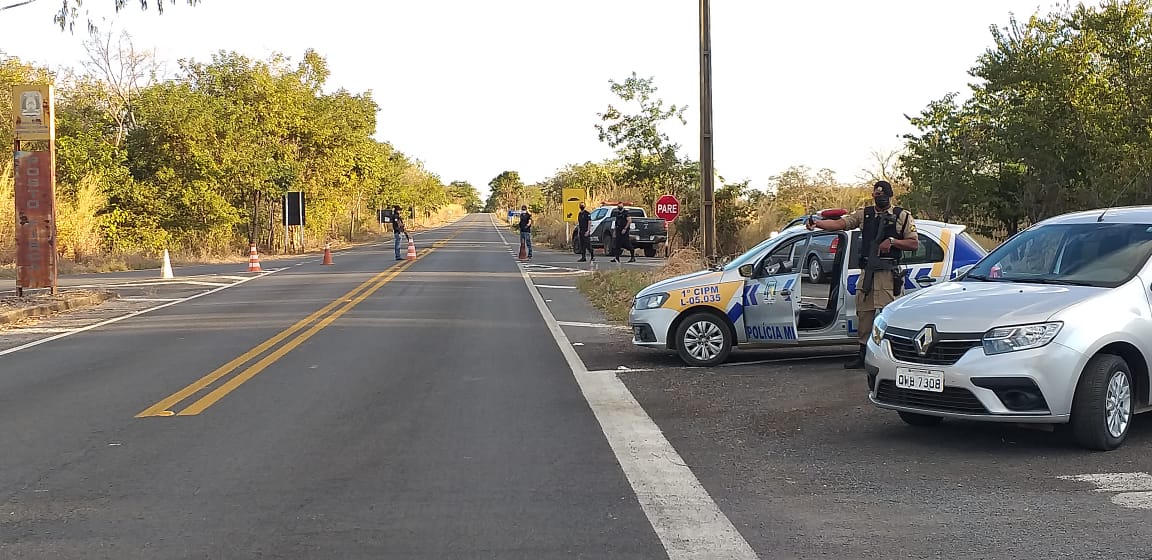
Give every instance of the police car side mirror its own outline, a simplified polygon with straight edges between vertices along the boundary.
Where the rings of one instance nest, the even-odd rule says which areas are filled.
[[[741,276],[747,278],[751,277],[753,273],[754,269],[754,265],[750,264],[746,264],[739,267],[738,271]]]

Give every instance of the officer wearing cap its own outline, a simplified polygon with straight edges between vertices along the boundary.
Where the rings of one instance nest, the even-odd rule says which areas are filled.
[[[856,312],[859,324],[858,329],[859,351],[855,360],[844,365],[845,369],[863,369],[867,341],[871,333],[876,314],[899,295],[903,280],[898,270],[903,251],[916,251],[919,245],[915,221],[908,211],[892,205],[893,188],[887,181],[877,181],[874,186],[873,195],[874,207],[863,207],[852,213],[833,220],[812,220],[805,225],[809,231],[815,228],[830,231],[848,231],[858,228],[862,228],[860,259],[858,265],[862,272],[856,291]],[[864,271],[870,258],[876,258],[887,263],[887,267],[895,267],[876,271],[873,276],[871,290],[866,293],[863,287]],[[878,234],[883,229],[883,240],[879,245],[877,255],[869,255],[870,246]],[[896,284],[898,276],[900,284]]]

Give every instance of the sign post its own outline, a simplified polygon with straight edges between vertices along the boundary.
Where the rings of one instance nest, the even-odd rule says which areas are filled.
[[[304,239],[303,228],[305,224],[304,193],[299,191],[290,191],[285,193],[283,200],[283,223],[285,227],[286,243],[286,250],[289,238],[292,238],[292,252],[295,253],[296,247],[300,247],[300,252],[303,252]],[[297,226],[296,232],[297,236],[290,236],[290,226]]]
[[[669,226],[678,216],[680,203],[674,195],[662,195],[656,202],[656,216],[666,221],[665,222],[666,231],[668,236],[665,245],[666,257],[670,246],[672,238],[671,232],[667,230]]]
[[[52,295],[57,294],[57,270],[55,194],[55,156],[54,95],[53,86],[25,84],[12,87],[12,118],[14,134],[14,176],[16,216],[15,236],[16,242],[17,294],[22,296],[24,288],[49,288]]]

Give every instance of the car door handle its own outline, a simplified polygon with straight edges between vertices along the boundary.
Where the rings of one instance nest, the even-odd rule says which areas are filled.
[[[778,293],[782,296],[790,296],[792,292],[790,291],[792,290],[784,289]]]

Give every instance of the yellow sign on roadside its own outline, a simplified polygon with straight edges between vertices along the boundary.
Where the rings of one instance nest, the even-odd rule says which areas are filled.
[[[563,203],[562,208],[564,215],[564,221],[568,223],[577,223],[580,210],[579,204],[585,201],[586,193],[585,189],[569,189],[567,188],[562,190]]]
[[[53,90],[52,86],[46,85],[18,85],[12,88],[12,120],[14,127],[14,136],[16,141],[49,141],[54,140],[54,130],[53,113],[54,109]]]

